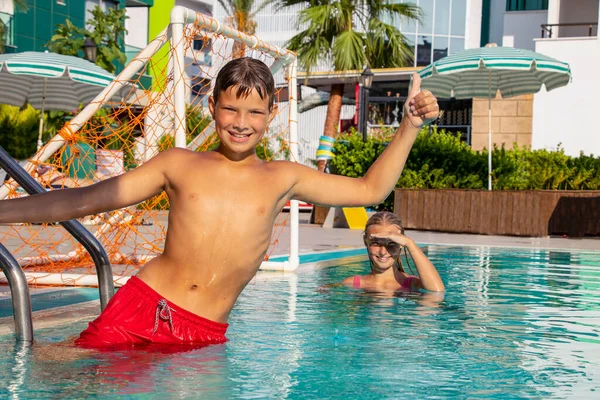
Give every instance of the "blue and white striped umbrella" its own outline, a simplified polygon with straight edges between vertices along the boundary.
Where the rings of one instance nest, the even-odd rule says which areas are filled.
[[[491,110],[491,100],[500,91],[502,97],[507,98],[520,95],[537,93],[544,84],[548,91],[567,85],[571,80],[571,72],[568,64],[538,53],[527,50],[509,47],[498,47],[494,44],[490,44],[485,47],[467,50],[441,59],[420,70],[419,74],[422,80],[421,88],[430,90],[437,98],[455,98],[459,99],[476,98],[488,98],[488,149],[492,149]],[[488,189],[492,191],[492,152],[488,150]]]
[[[90,102],[114,79],[113,75],[96,65],[78,57],[40,52],[21,52],[23,53],[5,54],[0,55],[0,103],[21,106],[27,101],[36,109],[59,110],[69,111],[78,108],[80,104],[86,104]]]

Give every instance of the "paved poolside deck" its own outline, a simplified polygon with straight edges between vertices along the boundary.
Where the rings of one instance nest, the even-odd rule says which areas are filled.
[[[496,236],[434,232],[427,231],[407,230],[406,234],[421,244],[490,246],[507,247],[560,249],[587,250],[600,250],[600,237],[581,238],[537,237]],[[363,246],[361,230],[339,229],[330,229],[308,224],[308,214],[302,213],[300,217],[300,252],[327,250],[334,247]],[[281,243],[280,248],[285,248],[289,246],[289,235],[286,231],[280,238]]]
[[[468,245],[514,247],[561,249],[600,250],[600,237],[578,238],[545,237],[539,238],[508,236],[498,236],[446,233],[425,231],[407,230],[406,234],[419,243],[424,244]],[[322,251],[338,247],[346,247],[363,246],[361,234],[363,230],[337,229],[323,228],[317,225],[308,224],[310,214],[303,211],[300,215],[300,252]],[[57,225],[56,227],[47,229],[31,235],[31,241],[45,241],[48,235],[53,235],[54,229],[64,234],[64,229]],[[289,230],[285,228],[279,239],[279,244],[274,254],[281,254],[289,249]],[[11,252],[23,245],[22,238],[13,236],[7,238],[1,243]],[[167,214],[154,217],[162,224],[167,224]],[[98,226],[86,226],[90,231],[95,232]],[[0,225],[0,234],[9,227]],[[150,228],[148,234],[153,234]],[[154,236],[149,236],[149,239],[154,239]]]

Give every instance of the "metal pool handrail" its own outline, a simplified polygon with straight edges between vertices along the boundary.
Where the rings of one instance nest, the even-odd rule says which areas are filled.
[[[88,252],[92,258],[97,270],[98,281],[100,296],[101,310],[103,310],[114,293],[114,285],[111,266],[107,253],[99,242],[78,220],[59,222]],[[45,193],[45,189],[32,177],[0,146],[0,166],[22,187],[30,194]]]
[[[13,314],[15,322],[15,331],[17,340],[24,342],[33,342],[33,330],[31,304],[30,299],[27,281],[24,273],[17,261],[4,246],[0,243],[0,266],[7,279],[10,287],[13,307]]]

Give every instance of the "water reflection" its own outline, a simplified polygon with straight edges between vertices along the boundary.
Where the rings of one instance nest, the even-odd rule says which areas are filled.
[[[10,370],[10,374],[4,374],[4,379],[8,378],[7,393],[10,399],[56,397],[66,389],[76,397],[83,398],[95,395],[133,395],[155,393],[175,393],[179,396],[188,397],[195,397],[198,390],[216,390],[225,396],[230,388],[226,348],[223,344],[199,348],[172,346],[148,346],[107,351],[83,350],[69,344],[45,343],[37,343],[32,346],[14,346],[14,363]]]
[[[28,342],[16,342],[13,348],[13,364],[11,368],[10,380],[7,386],[8,396],[11,399],[20,399],[20,393],[22,393],[24,384],[28,381],[28,374],[31,361],[31,351],[32,345]]]

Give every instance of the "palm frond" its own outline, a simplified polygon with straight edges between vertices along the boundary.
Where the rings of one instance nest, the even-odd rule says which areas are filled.
[[[278,1],[276,0],[265,0],[260,4],[258,5],[251,15],[253,19],[256,15],[256,14],[263,10],[263,9],[269,5],[274,3]]]
[[[394,18],[398,18],[406,20],[416,20],[422,23],[424,15],[422,9],[415,4],[401,3],[388,3],[384,3],[378,13],[378,18],[387,17]]]
[[[383,22],[379,20],[370,20],[369,33],[366,40],[366,49],[367,57],[371,62],[372,67],[378,68],[402,67],[411,63],[414,56],[412,48],[407,41],[405,36],[394,26]]]
[[[233,11],[240,13],[244,13],[244,14],[248,15],[251,13],[254,6],[254,0],[228,0],[231,5]]]
[[[14,6],[21,12],[27,12],[29,9],[29,1],[27,0],[13,0]]]
[[[290,39],[287,45],[288,49],[297,53],[298,55],[298,60],[300,67],[308,73],[321,60],[326,59],[330,52],[331,46],[327,39],[321,36],[308,36],[301,32]]]
[[[335,69],[339,71],[362,69],[367,62],[364,49],[364,34],[353,30],[347,30],[338,35],[333,45],[332,54],[333,56]]]
[[[319,5],[323,5],[329,3],[329,1],[325,0],[280,0],[279,3],[281,7],[289,7],[297,5],[305,5],[309,7],[311,7]]]
[[[362,69],[366,65],[373,67],[399,67],[407,65],[414,57],[413,51],[406,39],[396,27],[390,24],[399,19],[418,20],[422,19],[422,10],[414,4],[394,3],[390,0],[280,0],[280,6],[287,7],[302,4],[307,6],[298,15],[298,25],[306,28],[289,41],[288,48],[298,53],[300,64],[307,72],[319,62],[330,57],[336,70]]]
[[[304,24],[308,24],[307,33],[312,34],[316,34],[331,31],[337,32],[345,29],[347,25],[343,15],[343,10],[340,6],[340,2],[331,2],[331,3],[308,8],[301,11],[299,15],[298,21],[300,25]]]
[[[228,15],[230,16],[233,14],[232,5],[232,0],[217,0],[218,2]]]

